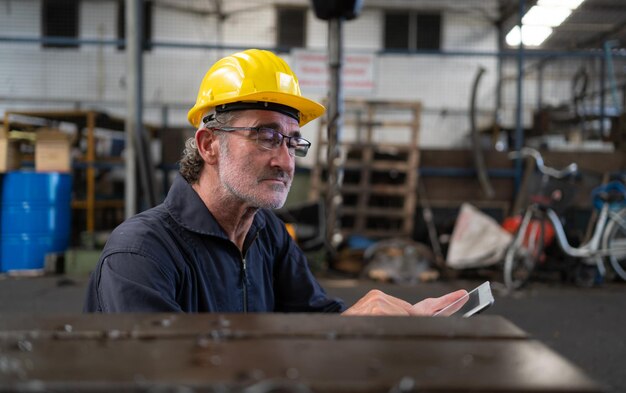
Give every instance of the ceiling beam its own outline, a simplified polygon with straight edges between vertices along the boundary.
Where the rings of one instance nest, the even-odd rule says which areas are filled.
[[[595,35],[590,38],[583,41],[575,44],[573,48],[569,49],[583,49],[591,47],[596,48],[602,47],[604,42],[609,39],[615,38],[625,33],[626,33],[626,18],[625,18],[608,30],[602,32]]]

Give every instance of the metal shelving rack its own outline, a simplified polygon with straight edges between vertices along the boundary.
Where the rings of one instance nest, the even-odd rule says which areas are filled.
[[[32,125],[38,122],[47,124],[65,122],[75,124],[79,138],[86,138],[86,149],[82,156],[73,160],[74,171],[85,168],[85,196],[72,200],[72,208],[78,210],[86,210],[86,234],[92,236],[96,228],[95,216],[98,209],[109,208],[124,209],[124,199],[97,199],[96,178],[98,168],[123,165],[123,160],[118,157],[99,157],[96,153],[96,147],[95,128],[124,132],[124,120],[110,116],[104,113],[93,110],[55,110],[53,111],[6,111],[4,117],[3,136],[8,138],[12,125],[12,118],[19,117],[21,122],[29,124],[22,119],[30,119],[34,121],[27,127],[30,131],[37,128]]]

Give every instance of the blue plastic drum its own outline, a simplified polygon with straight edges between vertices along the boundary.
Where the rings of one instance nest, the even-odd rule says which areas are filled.
[[[64,252],[69,244],[71,220],[71,199],[72,179],[70,174],[54,173],[40,173],[28,171],[16,171],[3,174],[0,189],[1,202],[0,219],[0,271],[5,272],[38,269],[44,268],[46,254]]]

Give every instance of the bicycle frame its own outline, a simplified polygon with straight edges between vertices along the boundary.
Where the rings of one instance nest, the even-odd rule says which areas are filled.
[[[531,194],[531,202],[526,208],[516,234],[505,255],[504,262],[504,282],[509,289],[518,289],[528,280],[536,262],[541,261],[546,239],[551,239],[552,235],[547,236],[547,228],[554,231],[556,241],[564,254],[581,260],[584,264],[596,266],[598,273],[603,277],[606,273],[604,262],[607,256],[619,275],[626,280],[626,266],[620,265],[617,269],[615,264],[623,264],[623,259],[626,255],[626,240],[620,231],[618,236],[616,230],[626,231],[626,217],[622,195],[626,195],[622,187],[613,187],[620,195],[614,196],[599,187],[593,201],[601,202],[599,216],[594,224],[593,233],[588,241],[577,247],[573,247],[569,242],[560,218],[555,210],[557,202],[563,202],[563,191],[559,188],[552,191],[547,186],[551,179],[563,179],[577,172],[577,165],[573,163],[561,170],[546,166],[540,153],[532,148],[524,147],[520,151],[508,153],[510,158],[533,158],[537,168],[542,175],[540,189],[536,194]],[[549,221],[553,228],[546,227],[546,216]],[[617,211],[612,209],[619,206],[623,210]]]
[[[593,234],[590,240],[579,247],[572,247],[569,243],[562,224],[558,216],[554,210],[549,208],[545,211],[550,221],[554,227],[557,241],[564,253],[573,257],[592,260],[596,264],[601,275],[605,275],[605,268],[601,257],[609,256],[612,253],[626,252],[626,247],[620,247],[608,249],[600,249],[600,243],[609,218],[610,210],[610,205],[604,202],[595,226]]]

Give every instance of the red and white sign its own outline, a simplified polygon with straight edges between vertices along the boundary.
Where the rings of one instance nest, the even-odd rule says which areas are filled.
[[[293,70],[297,76],[302,90],[308,90],[315,89],[324,91],[328,89],[329,78],[328,61],[327,53],[298,50],[292,52],[293,66]],[[344,59],[342,67],[342,85],[346,94],[360,94],[373,93],[375,85],[374,82],[374,63],[375,57],[371,54],[344,54]]]

